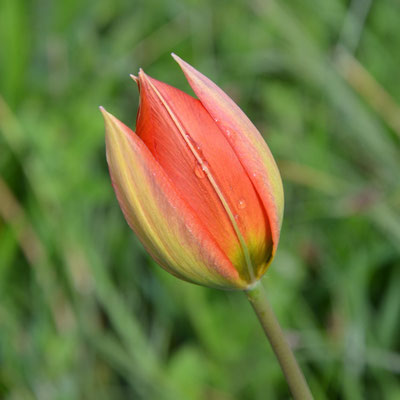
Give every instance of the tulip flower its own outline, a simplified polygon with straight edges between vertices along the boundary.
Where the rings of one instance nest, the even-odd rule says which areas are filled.
[[[135,79],[140,90],[140,103],[135,133],[105,110],[107,158],[112,181],[119,203],[128,223],[151,255],[163,268],[182,279],[203,285],[226,289],[246,289],[260,279],[273,259],[278,243],[283,210],[283,193],[280,175],[269,149],[259,132],[236,104],[219,88],[206,77],[178,57],[174,55],[198,98],[196,99],[182,91],[150,77],[141,70]]]
[[[121,208],[128,223],[155,261],[172,274],[184,280],[211,287],[244,290],[255,311],[279,361],[295,399],[312,399],[311,394],[263,291],[259,281],[274,257],[278,244],[283,212],[283,190],[279,172],[267,145],[258,131],[238,106],[214,83],[180,58],[174,55],[198,99],[151,77],[140,70],[138,77],[132,76],[138,85],[140,93],[140,103],[135,132],[102,108],[106,127],[106,152],[112,183]]]

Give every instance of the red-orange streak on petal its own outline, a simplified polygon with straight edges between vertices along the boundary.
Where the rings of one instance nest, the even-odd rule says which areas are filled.
[[[268,216],[273,241],[274,253],[278,244],[283,210],[283,190],[278,169],[267,145],[258,131],[248,118],[232,99],[208,78],[180,58],[173,54],[174,59],[178,62],[196,95],[212,117],[216,119],[219,126],[224,133],[249,176],[261,198]]]
[[[252,251],[253,258],[257,264],[267,260],[270,240],[268,223],[262,206],[252,184],[233,150],[210,115],[198,100],[179,90],[149,77],[142,72],[139,75],[141,99],[137,123],[137,133],[147,146],[174,184],[178,192],[186,202],[193,209],[226,254],[230,257],[240,246],[231,222],[221,202],[198,161],[186,142],[187,138],[196,147],[196,151],[209,168],[237,220],[238,226],[246,241],[247,237],[257,238],[257,244]],[[186,140],[154,90],[155,87],[185,131]]]

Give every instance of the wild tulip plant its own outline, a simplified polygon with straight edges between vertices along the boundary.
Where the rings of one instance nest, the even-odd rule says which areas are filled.
[[[260,280],[273,259],[278,245],[283,212],[283,190],[279,171],[267,145],[256,128],[232,99],[210,80],[177,56],[172,54],[184,73],[198,99],[162,82],[155,80],[140,70],[138,77],[131,75],[138,85],[140,93],[140,105],[137,117],[136,133],[102,108],[106,129],[106,153],[111,178],[119,204],[129,225],[141,241],[144,247],[159,265],[177,277],[196,284],[222,289],[244,291],[253,307],[279,361],[294,399],[312,399],[310,391],[266,297]]]

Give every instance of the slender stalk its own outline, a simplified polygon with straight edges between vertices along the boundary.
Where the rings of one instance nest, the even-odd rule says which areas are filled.
[[[277,358],[282,369],[291,392],[295,400],[312,400],[313,398],[309,388],[285,337],[277,319],[267,299],[263,286],[258,281],[253,287],[245,292],[259,320]]]

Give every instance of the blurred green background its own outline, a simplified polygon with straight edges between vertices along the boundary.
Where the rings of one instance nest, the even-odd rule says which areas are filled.
[[[262,281],[317,399],[400,399],[400,178],[400,4],[393,0],[312,1],[306,0],[141,1],[121,0],[94,1],[0,0],[0,398],[9,400],[126,399],[286,399],[290,397],[282,374],[245,297],[240,293],[221,292],[184,283],[167,274],[150,259],[122,217],[109,180],[104,152],[104,129],[99,104],[134,128],[139,93],[128,75],[143,67],[148,74],[185,90],[191,90],[169,53],[175,52],[219,84],[237,101],[264,135],[280,167],[286,192],[286,209],[278,257]]]

